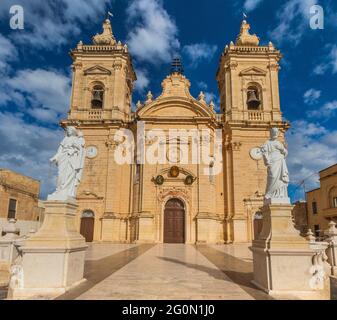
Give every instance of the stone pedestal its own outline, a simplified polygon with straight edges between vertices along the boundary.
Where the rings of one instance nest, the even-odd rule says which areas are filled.
[[[303,297],[306,294],[311,295],[314,293],[320,295],[327,290],[326,285],[328,281],[328,269],[325,263],[325,252],[326,247],[318,245],[314,246],[304,238],[300,236],[298,231],[294,228],[291,214],[293,206],[285,203],[281,204],[267,204],[262,208],[263,218],[263,227],[258,239],[253,241],[251,249],[253,253],[254,275],[253,283],[261,289],[270,294],[298,294]]]
[[[85,240],[76,230],[75,219],[77,205],[71,202],[53,201],[45,201],[45,219],[39,231],[30,237],[21,248],[22,256],[20,264],[16,269],[17,274],[16,277],[19,281],[11,281],[8,298],[16,299],[34,297],[52,297],[64,293],[66,290],[84,280],[83,277],[84,269],[85,251],[87,247]]]

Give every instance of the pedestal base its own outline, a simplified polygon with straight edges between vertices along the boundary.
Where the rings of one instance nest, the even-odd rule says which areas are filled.
[[[308,241],[299,235],[298,231],[294,228],[291,215],[292,209],[292,205],[278,204],[272,205],[265,205],[262,210],[263,214],[263,227],[258,239],[253,241],[253,245],[250,248],[253,254],[254,276],[253,283],[259,288],[270,294],[284,295],[304,293],[302,295],[315,294],[321,297],[324,290],[328,290],[327,285],[328,274],[326,274],[326,266],[323,259],[320,255],[324,253],[324,248],[321,246],[312,247]],[[318,259],[313,259],[316,254]]]
[[[27,297],[50,295],[63,293],[69,288],[83,280],[86,244],[84,238],[77,231],[75,225],[75,218],[77,205],[73,203],[66,203],[59,201],[47,201],[45,204],[45,219],[43,224],[38,232],[29,238],[21,248],[22,254],[22,260],[14,267],[15,273],[10,282],[8,297],[13,299]]]

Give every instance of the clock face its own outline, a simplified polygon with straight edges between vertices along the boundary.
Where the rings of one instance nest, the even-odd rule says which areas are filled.
[[[250,155],[252,159],[257,161],[262,159],[262,153],[260,148],[257,147],[250,150]]]
[[[88,148],[87,146],[86,153],[86,154],[88,158],[92,158],[96,157],[98,152],[97,147],[93,146],[89,146]]]

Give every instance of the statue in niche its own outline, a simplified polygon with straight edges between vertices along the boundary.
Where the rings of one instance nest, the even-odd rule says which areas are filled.
[[[278,141],[279,131],[277,128],[272,128],[270,131],[270,138],[260,149],[264,162],[267,167],[267,183],[265,195],[265,204],[276,203],[291,203],[288,197],[288,193],[289,175],[288,170],[285,158],[287,157],[288,153],[287,149],[282,142]]]
[[[76,196],[76,191],[81,179],[84,165],[85,155],[85,141],[82,133],[74,127],[70,126],[65,129],[65,136],[60,145],[57,152],[49,161],[56,164],[58,168],[58,175],[56,191],[48,196],[48,200],[65,201],[70,200],[74,200]]]

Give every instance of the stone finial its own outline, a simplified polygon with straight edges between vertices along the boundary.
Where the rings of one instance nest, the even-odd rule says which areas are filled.
[[[205,98],[205,93],[204,95],[203,91],[201,91],[198,97],[199,102],[204,103],[206,103]]]
[[[328,223],[329,227],[325,232],[325,233],[329,238],[330,242],[332,240],[334,240],[332,241],[337,240],[337,234],[336,223],[332,220]]]
[[[316,239],[311,229],[308,229],[308,231],[306,235],[306,239],[310,242],[315,242],[316,240]]]
[[[212,110],[214,110],[215,105],[213,101],[214,100],[211,100],[209,106],[211,109]]]
[[[116,44],[116,41],[112,31],[112,28],[111,23],[109,19],[106,19],[103,24],[103,32],[100,34],[96,34],[92,39],[94,44],[97,45],[112,45]]]
[[[14,239],[18,238],[18,233],[19,235],[20,230],[16,225],[16,219],[9,219],[7,224],[3,227],[3,230],[2,230],[5,235],[4,234],[3,239]]]
[[[136,108],[139,109],[143,106],[142,105],[140,101],[138,99],[138,102],[136,104]]]
[[[153,100],[153,95],[151,91],[149,91],[147,95],[147,97],[146,104],[151,103]]]
[[[256,35],[256,34],[251,35],[249,32],[250,28],[250,26],[245,19],[244,21],[243,19],[241,26],[240,33],[237,38],[236,41],[236,45],[249,46],[258,46],[259,44],[259,39]]]

